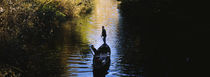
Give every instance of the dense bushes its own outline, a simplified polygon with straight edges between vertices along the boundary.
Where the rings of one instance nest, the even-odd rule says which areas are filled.
[[[1,0],[0,3],[0,47],[3,48],[6,44],[7,48],[17,46],[24,49],[24,44],[27,42],[31,44],[33,44],[32,40],[38,40],[34,42],[34,43],[45,42],[47,42],[44,40],[51,39],[55,36],[55,33],[62,29],[60,29],[61,23],[66,21],[67,20],[77,17],[79,17],[85,14],[91,13],[92,3],[93,0]]]

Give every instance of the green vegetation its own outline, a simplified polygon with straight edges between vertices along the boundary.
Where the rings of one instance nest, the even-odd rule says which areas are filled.
[[[70,19],[77,17],[80,17],[81,15],[90,13],[93,6],[92,5],[92,0],[46,0],[2,0],[0,3],[0,40],[3,41],[7,41],[18,38],[25,30],[29,30],[34,29],[35,32],[42,30],[43,28],[47,28],[49,32],[49,33],[53,31],[54,31],[55,28],[59,28],[60,24],[65,21],[65,20]]]
[[[52,71],[55,69],[47,65],[49,64],[53,64],[56,66],[63,66],[58,62],[63,54],[60,51],[58,46],[54,46],[54,43],[58,43],[52,40],[54,40],[58,39],[57,36],[62,29],[61,27],[63,23],[70,20],[70,21],[75,18],[79,18],[87,15],[91,13],[93,6],[93,1],[95,0],[0,0],[0,68],[1,68],[0,73],[0,77],[5,73],[9,73],[10,72],[7,67],[1,67],[2,64],[3,65],[14,66],[12,67],[17,68],[23,71],[21,75],[28,77],[39,77],[40,73],[45,73],[45,71],[50,71],[57,73],[63,73],[61,72]],[[51,61],[51,63],[46,63],[41,66],[37,63],[43,63],[46,61]],[[42,69],[42,66],[49,67],[49,69]],[[42,70],[30,70],[34,68],[36,68],[35,67]],[[65,68],[61,67],[56,67],[54,68],[59,68],[61,70]],[[23,73],[32,73],[33,71],[33,74],[27,75]],[[57,51],[48,51],[53,48]],[[49,77],[53,77],[54,73],[49,76]],[[48,75],[45,76],[48,77]],[[71,26],[73,25],[68,25]],[[57,77],[59,76],[54,76]]]

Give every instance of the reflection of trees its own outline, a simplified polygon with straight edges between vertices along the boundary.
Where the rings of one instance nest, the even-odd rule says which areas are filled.
[[[61,61],[63,60],[61,59],[65,59],[65,56],[63,56],[64,53],[60,51],[60,44],[55,41],[56,37],[54,40],[49,39],[45,40],[41,40],[38,38],[33,38],[33,40],[29,41],[25,41],[20,44],[17,45],[15,44],[16,43],[7,45],[8,44],[3,44],[6,46],[0,46],[2,47],[0,50],[0,64],[5,64],[16,67],[23,71],[22,73],[21,71],[21,76],[32,77],[58,77],[65,72],[65,63]],[[46,41],[42,43],[39,42],[42,41]]]
[[[145,54],[144,53],[141,48],[142,48],[141,39],[139,31],[138,33],[139,29],[135,28],[132,28],[130,24],[129,25],[125,23],[122,22],[121,32],[119,32],[119,36],[118,37],[120,42],[119,43],[120,46],[117,52],[118,52],[119,55],[122,55],[120,59],[119,65],[120,64],[119,70],[121,70],[120,73],[123,73],[131,76],[132,75],[137,76],[141,76],[143,72],[142,73],[143,65],[143,61],[144,63],[143,59]]]

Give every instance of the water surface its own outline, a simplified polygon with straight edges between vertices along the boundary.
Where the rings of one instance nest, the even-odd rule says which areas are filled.
[[[89,46],[93,45],[97,48],[103,44],[101,36],[102,26],[106,26],[105,27],[107,34],[107,43],[111,49],[111,60],[109,68],[107,71],[98,71],[103,75],[98,77],[132,77],[130,76],[137,77],[143,77],[143,55],[141,51],[140,37],[137,28],[129,26],[131,24],[125,23],[127,22],[121,19],[124,18],[120,15],[120,11],[118,7],[119,2],[112,0],[96,0],[95,7],[93,11],[90,15],[83,17],[74,19],[70,21],[63,23],[61,30],[55,32],[55,36],[50,36],[53,38],[46,38],[40,34],[40,37],[34,36],[37,35],[33,33],[33,31],[26,32],[26,39],[20,41],[16,44],[7,45],[0,49],[0,51],[5,51],[0,53],[0,68],[13,68],[19,71],[23,77],[94,77],[93,70],[93,56]]]
[[[118,2],[114,0],[96,0],[96,3],[94,11],[90,16],[85,17],[81,19],[75,19],[75,21],[72,21],[65,24],[64,28],[64,44],[63,51],[68,52],[68,56],[67,63],[68,71],[66,75],[72,77],[72,76],[79,77],[93,77],[93,70],[92,63],[93,56],[89,47],[90,45],[94,45],[97,49],[101,44],[102,46],[103,42],[101,36],[102,26],[106,26],[105,27],[107,34],[107,44],[110,46],[111,50],[111,62],[109,70],[107,72],[106,77],[111,77],[132,76],[136,77],[136,76],[140,77],[142,76],[143,68],[142,63],[141,61],[143,56],[140,52],[140,48],[139,42],[140,38],[134,34],[129,33],[131,32],[126,32],[126,30],[123,26],[123,21],[118,8]],[[76,25],[72,27],[69,26],[72,25]]]

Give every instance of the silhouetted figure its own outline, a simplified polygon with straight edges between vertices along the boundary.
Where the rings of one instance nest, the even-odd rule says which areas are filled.
[[[104,43],[106,43],[106,38],[107,34],[106,36],[106,31],[103,25],[102,27],[102,32],[101,36],[103,39]]]
[[[93,45],[91,45],[91,49],[92,49],[94,53],[92,54],[94,55],[98,54],[97,50],[96,49]]]

